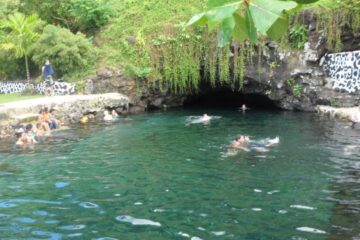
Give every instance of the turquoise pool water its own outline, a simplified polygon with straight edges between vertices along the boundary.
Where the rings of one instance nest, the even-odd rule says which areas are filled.
[[[213,120],[208,124],[186,124],[189,117],[200,115],[204,112],[196,110],[179,111],[132,116],[130,120],[109,124],[88,125],[55,133],[52,137],[28,150],[14,150],[8,142],[0,145],[0,239],[194,239],[350,239],[360,237],[360,177],[359,130],[351,130],[347,124],[320,118],[312,114],[281,112],[251,111],[245,114],[230,110],[207,109],[207,114],[222,117]],[[280,145],[272,147],[267,153],[241,152],[234,156],[225,156],[228,143],[239,134],[245,134],[260,142],[268,137],[280,136]]]

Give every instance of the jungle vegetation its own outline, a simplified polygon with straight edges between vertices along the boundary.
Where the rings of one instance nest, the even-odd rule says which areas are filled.
[[[236,90],[241,84],[247,63],[259,60],[253,58],[254,52],[260,56],[265,42],[270,38],[295,50],[303,48],[308,36],[308,28],[300,10],[304,9],[312,12],[316,17],[316,28],[326,34],[327,44],[329,51],[337,51],[341,49],[341,36],[343,28],[350,28],[357,32],[360,27],[360,0],[299,0],[295,1],[277,0],[170,0],[163,1],[153,0],[63,0],[59,1],[43,0],[0,0],[0,80],[39,78],[41,66],[47,58],[51,61],[58,77],[68,81],[78,81],[91,74],[99,67],[122,68],[127,76],[161,88],[168,87],[177,92],[198,90],[200,80],[206,78],[212,85],[229,84]]]

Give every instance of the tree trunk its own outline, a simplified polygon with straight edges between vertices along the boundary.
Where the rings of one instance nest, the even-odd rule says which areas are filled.
[[[27,55],[25,55],[25,60],[26,72],[27,82],[30,83],[30,75],[28,61]]]

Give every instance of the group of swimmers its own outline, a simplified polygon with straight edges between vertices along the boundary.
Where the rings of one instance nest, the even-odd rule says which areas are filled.
[[[34,125],[32,124],[28,124],[24,127],[20,128],[16,131],[16,145],[19,146],[24,146],[31,145],[37,143],[39,138],[50,135],[50,131],[56,129],[60,128],[63,122],[56,118],[55,113],[56,109],[50,109],[50,112],[47,107],[45,107],[40,110],[38,118],[38,122]]]
[[[276,137],[272,139],[268,139],[266,143],[259,144],[251,140],[250,140],[249,136],[241,135],[239,136],[238,136],[230,143],[228,147],[230,156],[234,151],[241,150],[247,152],[254,152],[252,151],[261,152],[265,152],[269,151],[268,148],[275,145],[279,143],[280,141],[279,137]],[[196,119],[191,121],[191,123],[209,123],[213,116],[210,116],[206,113],[200,117]],[[249,109],[244,103],[239,109],[239,111],[246,112],[244,111],[250,110]]]
[[[105,112],[104,110],[104,115],[103,120],[106,122],[111,122],[115,121],[119,119],[119,116],[115,110],[112,110],[111,114],[106,110]],[[80,118],[80,123],[84,124],[88,123],[89,119],[89,117],[85,115]]]

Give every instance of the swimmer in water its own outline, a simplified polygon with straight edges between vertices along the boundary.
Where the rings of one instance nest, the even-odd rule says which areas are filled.
[[[354,129],[356,124],[360,122],[360,107],[357,111],[350,116],[350,120],[352,124],[351,123],[351,128]]]
[[[109,114],[109,112],[108,111],[104,111],[104,116],[103,120],[109,122],[109,121],[113,121],[113,116]]]
[[[29,143],[28,138],[26,135],[24,131],[20,131],[15,134],[15,135],[17,139],[15,145],[18,146],[25,146],[30,145],[30,141]]]
[[[242,104],[241,108],[239,108],[239,112],[241,110],[243,113],[247,111],[248,110],[250,109],[248,108],[247,107],[245,104]]]
[[[115,110],[114,111],[113,109],[111,114],[113,118],[113,122],[114,121],[119,119],[119,116]]]
[[[270,139],[267,144],[258,144],[255,146],[250,146],[250,139],[248,136],[240,135],[242,136],[238,137],[234,140],[232,142],[229,147],[233,149],[238,149],[242,150],[246,152],[250,152],[254,151],[259,152],[265,152],[269,151],[268,148],[279,143],[279,137],[273,138],[275,139]]]
[[[201,118],[198,120],[205,121],[210,121],[211,120],[211,116],[209,116],[209,115],[205,113],[206,114],[203,114]]]

